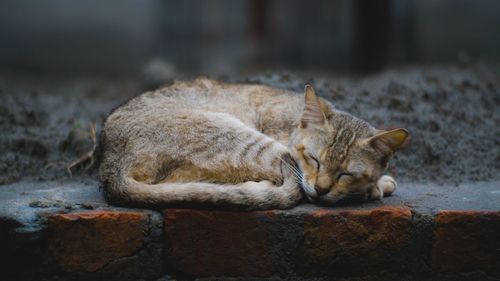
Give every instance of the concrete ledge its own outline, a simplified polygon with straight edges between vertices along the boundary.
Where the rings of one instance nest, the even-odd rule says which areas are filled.
[[[427,209],[415,199],[413,206],[396,195],[383,203],[347,204],[332,208],[304,204],[289,210],[276,210],[253,212],[234,212],[210,210],[167,209],[160,212],[148,210],[118,208],[106,205],[97,189],[92,186],[81,186],[73,193],[61,186],[56,194],[74,194],[56,200],[39,194],[50,194],[41,188],[24,201],[14,196],[6,204],[11,207],[0,211],[0,252],[2,280],[187,280],[195,279],[214,280],[472,280],[500,280],[500,210],[445,210],[434,212],[435,205]],[[491,192],[487,189],[480,192]]]

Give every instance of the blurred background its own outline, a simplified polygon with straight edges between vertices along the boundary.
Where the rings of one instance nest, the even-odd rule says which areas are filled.
[[[215,0],[207,1],[185,0],[72,0],[1,0],[0,8],[0,71],[27,73],[92,74],[134,74],[146,67],[156,67],[168,72],[231,74],[235,72],[258,71],[264,69],[289,69],[299,71],[343,72],[364,73],[376,71],[392,66],[438,63],[468,63],[472,61],[497,61],[500,57],[500,1],[490,0],[384,0],[374,1],[352,0],[319,0],[315,1],[283,0]]]

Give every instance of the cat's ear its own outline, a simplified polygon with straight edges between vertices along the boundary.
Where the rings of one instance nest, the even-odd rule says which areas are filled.
[[[400,149],[405,142],[409,134],[407,130],[400,128],[387,131],[383,131],[377,134],[369,139],[369,143],[375,148],[380,150],[383,152],[394,152]]]
[[[309,124],[324,124],[326,118],[321,106],[321,103],[314,90],[311,85],[306,85],[305,88],[304,100],[305,98],[304,107],[299,126],[304,129]]]

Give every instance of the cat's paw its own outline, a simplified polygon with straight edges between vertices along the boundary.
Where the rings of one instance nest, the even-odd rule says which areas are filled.
[[[373,187],[369,189],[366,195],[365,199],[368,200],[372,201],[373,200],[382,200],[383,196],[384,196],[383,191],[378,185],[374,185]]]
[[[397,186],[397,184],[394,178],[390,176],[384,175],[378,180],[377,185],[378,188],[377,189],[382,193],[381,197],[385,196],[386,197],[392,195],[392,194],[395,190]]]

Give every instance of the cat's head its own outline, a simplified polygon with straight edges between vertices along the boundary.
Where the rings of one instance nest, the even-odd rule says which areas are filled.
[[[292,154],[302,172],[301,183],[308,198],[313,201],[321,201],[331,203],[336,202],[343,198],[353,195],[365,195],[372,191],[378,180],[383,174],[387,167],[389,160],[393,155],[403,144],[408,136],[408,132],[404,129],[396,129],[388,131],[377,130],[366,122],[347,113],[336,110],[328,103],[318,98],[310,85],[305,87],[305,103],[300,122],[290,139],[290,146]]]

